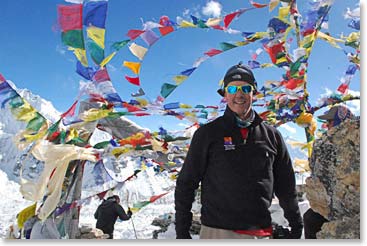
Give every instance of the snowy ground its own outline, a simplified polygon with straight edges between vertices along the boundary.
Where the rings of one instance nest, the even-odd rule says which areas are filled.
[[[133,215],[132,220],[120,222],[117,222],[115,226],[114,239],[152,239],[152,234],[154,230],[159,230],[159,227],[151,225],[154,218],[155,218],[168,213],[174,213],[174,199],[173,192],[171,192],[155,202],[144,207],[137,213]],[[9,180],[4,172],[0,170],[0,195],[2,199],[0,199],[0,239],[5,237],[7,228],[15,221],[15,215],[24,208],[32,204],[31,202],[24,200],[19,192],[19,184]],[[87,205],[83,206],[81,210],[80,225],[88,225],[94,228],[96,221],[93,216],[95,210],[100,203],[99,199],[94,199]],[[280,224],[285,224],[283,213],[278,204],[275,202],[270,209],[274,221]],[[166,232],[159,234],[158,239],[175,239],[176,235],[175,236],[174,224],[171,224]],[[299,203],[302,215],[307,210],[309,206],[307,201]],[[127,204],[121,204],[126,210]],[[198,239],[198,236],[193,235],[193,239]]]

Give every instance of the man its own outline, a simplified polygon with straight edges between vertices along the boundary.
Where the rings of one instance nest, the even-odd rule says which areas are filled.
[[[115,224],[118,217],[122,220],[128,220],[131,218],[132,214],[131,210],[129,209],[127,213],[127,215],[124,210],[120,204],[120,199],[118,195],[113,195],[102,202],[102,203],[97,209],[94,215],[95,219],[97,219],[96,228],[101,229],[105,234],[109,234],[109,239],[113,239],[114,224]]]
[[[268,209],[272,203],[273,192],[278,197],[280,206],[283,208],[285,217],[288,221],[291,228],[290,238],[301,238],[303,224],[298,205],[295,184],[295,177],[290,158],[284,142],[279,132],[273,127],[266,124],[252,108],[253,96],[256,92],[257,84],[250,68],[239,63],[228,70],[225,75],[223,89],[219,89],[218,93],[223,96],[228,103],[224,115],[198,129],[194,135],[184,164],[177,180],[175,195],[176,223],[176,232],[178,240],[191,238],[189,231],[192,219],[191,209],[196,190],[201,182],[201,224],[200,239],[239,239],[271,237],[272,233],[271,215]]]
[[[335,105],[332,107],[322,115],[317,117],[322,120],[327,120],[325,125],[328,130],[339,125],[342,122],[347,119],[354,119],[355,117],[353,113],[344,105]],[[310,207],[303,215],[304,225],[305,239],[317,239],[316,235],[321,229],[323,224],[329,221],[320,214],[316,212]]]

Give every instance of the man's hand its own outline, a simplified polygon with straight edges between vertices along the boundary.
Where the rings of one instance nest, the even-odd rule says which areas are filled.
[[[289,238],[292,239],[300,239],[302,235],[303,227],[304,226],[300,225],[296,227],[292,227],[291,231],[289,235]]]
[[[132,212],[130,208],[128,208],[127,214],[130,218],[131,217],[133,213]]]

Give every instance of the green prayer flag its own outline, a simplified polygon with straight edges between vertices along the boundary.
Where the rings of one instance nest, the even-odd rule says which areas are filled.
[[[63,32],[62,33],[62,42],[66,45],[71,47],[76,48],[84,49],[84,43],[83,34],[82,30],[69,30],[71,31]]]
[[[221,44],[220,42],[220,47],[222,51],[226,51],[236,47],[238,46],[229,43],[223,42]]]
[[[125,40],[113,43],[111,47],[111,48],[116,50],[117,51],[118,51],[123,47],[127,45],[130,41],[130,39],[126,39],[128,40]]]
[[[29,121],[26,127],[26,129],[37,131],[39,131],[39,130],[46,121],[44,117],[37,112],[36,115],[36,117]]]
[[[103,49],[99,46],[93,41],[92,40],[88,40],[87,44],[88,50],[92,59],[95,63],[99,65],[104,59],[104,49]]]
[[[161,92],[160,92],[162,97],[165,98],[167,98],[174,90],[177,86],[177,85],[170,84],[166,83],[164,83],[161,88]]]

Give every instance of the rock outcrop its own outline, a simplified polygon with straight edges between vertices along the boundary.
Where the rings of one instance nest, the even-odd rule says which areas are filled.
[[[323,224],[321,231],[317,233],[317,238],[324,239],[360,239],[360,119],[357,120],[349,120],[342,122],[339,126],[332,128],[319,139],[315,141],[312,156],[310,162],[311,176],[306,179],[306,196],[309,201],[311,208],[330,221]]]

